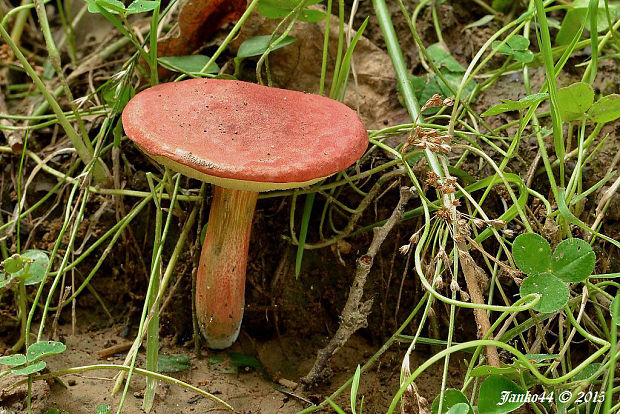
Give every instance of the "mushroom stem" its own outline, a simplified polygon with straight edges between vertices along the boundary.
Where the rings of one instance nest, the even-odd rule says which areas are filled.
[[[244,297],[247,257],[253,216],[258,195],[258,192],[228,189],[216,186],[211,206],[207,230],[202,250],[196,283],[196,311],[200,328],[209,348],[223,349],[232,345],[238,337],[244,310]]]

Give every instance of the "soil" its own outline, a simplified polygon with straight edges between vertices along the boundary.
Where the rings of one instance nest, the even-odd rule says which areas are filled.
[[[376,352],[422,297],[423,290],[397,250],[420,227],[417,220],[404,221],[387,239],[367,281],[366,297],[375,299],[368,327],[358,332],[334,357],[330,365],[333,373],[329,380],[309,390],[289,388],[310,370],[317,352],[335,332],[355,268],[355,260],[366,252],[371,236],[367,232],[348,239],[337,248],[305,251],[300,277],[294,277],[295,252],[286,238],[291,198],[259,200],[251,240],[245,315],[240,339],[229,351],[215,352],[203,349],[201,357],[194,356],[190,307],[192,258],[188,250],[177,265],[176,288],[161,318],[162,353],[191,355],[191,369],[171,375],[213,394],[243,413],[294,413],[327,397],[354,374],[356,368]],[[120,353],[101,360],[97,351],[134,339],[146,288],[146,265],[149,261],[153,207],[148,207],[138,216],[110,254],[90,285],[101,299],[86,291],[78,300],[76,320],[67,308],[60,318],[57,337],[67,344],[67,351],[48,360],[50,370],[103,363],[122,364],[125,354]],[[369,129],[411,121],[399,102],[395,76],[375,18],[371,18],[365,34],[358,46],[354,61],[359,85],[349,88],[344,102],[358,108]],[[120,396],[110,394],[114,372],[104,370],[64,376],[61,382],[34,382],[33,412],[44,413],[53,408],[71,413],[94,413],[97,405],[110,404],[116,409]],[[323,24],[299,23],[291,34],[298,38],[297,47],[278,50],[269,57],[274,81],[280,87],[317,92]],[[445,41],[454,56],[464,65],[497,28],[492,26],[474,30],[463,27],[487,14],[467,1],[453,1],[439,6]],[[363,376],[358,395],[364,395],[364,413],[383,413],[399,385],[400,368],[407,343],[396,343]],[[226,412],[211,401],[179,387],[160,383],[153,413]],[[29,221],[22,226],[23,248],[51,249],[60,229],[63,194],[57,201],[49,200],[41,211],[51,211],[50,216],[36,225]],[[114,202],[104,197],[94,197],[88,206],[90,220],[81,226],[76,245],[89,244],[116,222]],[[513,74],[483,93],[474,106],[480,112],[497,103],[499,98],[521,99],[520,74]],[[155,168],[131,144],[124,142],[121,149],[137,171],[127,176],[127,188],[148,191],[144,173]],[[602,145],[584,188],[602,178],[620,150],[620,141],[612,138]],[[394,6],[395,24],[409,66],[414,74],[424,73],[406,24]],[[15,195],[7,191],[16,160],[0,155],[0,198],[3,214],[13,210]],[[431,403],[441,388],[442,364],[425,371],[416,382],[419,395]],[[398,199],[397,187],[384,194],[361,219],[365,225],[387,218]],[[3,296],[0,326],[0,348],[8,349],[16,338],[16,322],[5,316],[14,304]],[[240,369],[238,373],[225,373],[213,363],[220,356],[225,358],[233,352],[254,358],[260,365]],[[616,65],[602,62],[596,86],[605,94],[619,93],[620,81]],[[275,25],[255,13],[233,44],[233,49],[250,36],[269,33]],[[124,413],[141,413],[144,378],[134,374],[125,405]],[[24,412],[24,386],[0,395],[0,413]],[[471,311],[458,311],[455,341],[460,342],[477,337]],[[423,336],[445,338],[447,315],[445,307],[437,305]],[[447,377],[448,387],[460,388],[467,356],[456,354],[452,358]],[[612,237],[620,235],[619,199],[616,194],[604,231]],[[602,245],[597,252],[608,265],[603,271],[618,272],[620,260],[616,249],[611,253]],[[54,141],[56,132],[50,128],[40,131],[32,149],[50,151],[46,144]],[[27,202],[33,204],[39,191],[47,191],[54,182],[40,173]],[[422,344],[413,354],[412,369],[438,350]],[[358,28],[365,15],[373,15],[370,2],[362,2],[353,26]],[[535,155],[528,144],[519,148],[525,170]],[[430,23],[420,30],[427,45],[438,41]],[[532,69],[532,89],[538,88],[544,81],[544,70]],[[488,119],[493,128],[514,119],[514,113]],[[87,275],[98,256],[94,255],[79,266],[80,274]],[[478,170],[478,159],[471,158],[467,167],[481,176],[491,171]],[[348,389],[334,400],[342,407],[349,407]],[[485,208],[501,210],[501,197],[494,196]],[[601,135],[620,133],[620,123],[607,126]],[[245,65],[243,75],[251,79],[254,65]],[[174,240],[181,227],[175,220],[170,239]],[[197,182],[183,179],[184,188],[198,188]],[[417,328],[417,319],[403,333],[412,334]],[[319,213],[312,216],[311,227],[318,228]],[[356,204],[355,193],[341,198]],[[426,15],[419,17],[422,25],[432,20]],[[124,199],[127,211],[135,200]],[[317,196],[316,213],[323,207]],[[297,200],[298,224],[302,208]],[[580,78],[579,68],[574,70],[575,81]],[[180,204],[187,213],[191,204]],[[145,357],[141,350],[138,367]],[[227,33],[227,28],[221,30],[216,37]],[[336,46],[332,35],[330,50]],[[87,117],[89,127],[96,121]],[[0,388],[8,384],[5,376]],[[106,37],[98,31],[95,38]],[[338,227],[344,222],[335,218]],[[586,208],[596,205],[590,200]]]
[[[286,337],[259,342],[243,335],[240,341],[227,351],[219,353],[211,352],[204,353],[202,358],[192,358],[190,370],[172,376],[213,394],[235,407],[241,413],[291,413],[299,411],[308,405],[307,401],[321,402],[323,393],[332,387],[325,385],[310,392],[295,391],[286,388],[273,379],[270,373],[277,373],[280,378],[295,380],[306,373],[313,362],[313,354],[309,353],[307,341],[293,337]],[[114,372],[106,370],[88,372],[78,375],[67,375],[62,378],[64,384],[40,382],[35,383],[34,412],[44,413],[52,407],[72,413],[94,413],[97,405],[109,404],[116,408],[121,396],[111,394]],[[107,344],[126,341],[118,336],[116,328],[109,328],[71,334],[70,327],[62,327],[61,332],[68,331],[62,338],[68,348],[61,358],[52,358],[48,367],[52,370],[89,364],[122,363],[125,355],[119,354],[103,359],[96,354]],[[372,370],[365,374],[360,389],[360,395],[364,395],[365,412],[379,412],[391,402],[391,392],[398,384],[398,374],[403,349],[386,352],[379,362],[380,370]],[[160,383],[153,413],[228,412],[215,403],[177,386]],[[335,370],[330,384],[339,385],[349,378],[358,363],[368,357],[374,346],[361,337],[354,337],[332,362]],[[238,374],[225,374],[213,367],[212,360],[218,356],[245,350],[244,346],[254,347],[256,354],[262,365],[260,369],[241,369]],[[131,383],[123,412],[130,414],[142,412],[144,379],[136,374]],[[9,410],[23,411],[26,385],[10,391],[14,397],[4,396],[2,401]],[[418,387],[421,395],[436,395],[440,387],[433,373],[425,373],[419,378]],[[459,386],[455,379],[463,368],[456,357],[448,377],[451,388]],[[167,354],[191,354],[191,350],[186,347],[164,345],[161,352]],[[343,407],[348,407],[348,394],[335,400]],[[140,352],[138,360],[144,360],[144,354]],[[421,353],[415,359],[423,358]]]

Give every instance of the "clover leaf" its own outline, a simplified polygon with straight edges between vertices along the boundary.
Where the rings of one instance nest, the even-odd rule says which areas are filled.
[[[512,57],[515,60],[522,63],[529,63],[533,61],[534,57],[533,53],[527,49],[530,44],[530,40],[520,35],[514,35],[507,40],[503,45],[502,42],[498,41],[493,42],[493,47],[498,53]]]
[[[567,283],[581,282],[589,277],[595,269],[596,256],[590,245],[583,240],[574,238],[565,240],[559,243],[552,255],[550,244],[540,235],[533,233],[520,234],[514,241],[512,248],[513,257],[516,264],[528,277],[524,279],[520,288],[520,296],[524,297],[531,294],[537,294],[541,296],[534,309],[543,313],[555,312],[563,308],[570,298],[570,291]]]

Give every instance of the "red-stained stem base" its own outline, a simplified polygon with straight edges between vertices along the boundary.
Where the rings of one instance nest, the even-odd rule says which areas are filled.
[[[244,310],[244,298],[247,258],[253,216],[258,195],[257,192],[227,189],[216,186],[213,200],[211,206],[207,230],[202,250],[196,282],[196,309],[199,326],[209,348],[223,349],[232,345],[238,337]]]

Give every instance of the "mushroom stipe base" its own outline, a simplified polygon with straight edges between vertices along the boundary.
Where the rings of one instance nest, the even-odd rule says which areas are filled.
[[[228,189],[216,186],[212,202],[196,280],[196,304],[197,316],[201,332],[205,339],[209,348],[216,349],[224,349],[232,345],[238,337],[243,316],[244,304],[245,279],[249,244],[252,223],[258,192]]]

